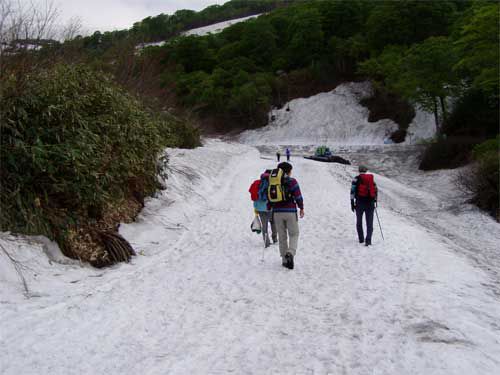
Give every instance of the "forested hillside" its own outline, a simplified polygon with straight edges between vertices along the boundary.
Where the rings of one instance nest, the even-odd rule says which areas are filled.
[[[187,9],[182,9],[177,11],[173,14],[162,14],[151,16],[137,22],[129,29],[105,32],[95,31],[91,36],[75,38],[83,48],[94,52],[104,52],[121,41],[133,39],[136,42],[150,42],[164,40],[178,35],[182,32],[191,29],[209,25],[222,21],[268,12],[278,7],[286,6],[297,0],[231,0],[222,5],[211,5],[198,12]]]
[[[281,104],[289,99],[300,86],[314,83],[319,88],[347,80],[366,78],[374,80],[382,94],[394,93],[435,113],[437,127],[440,131],[450,114],[449,100],[469,97],[475,93],[477,101],[492,104],[498,96],[498,34],[496,30],[498,18],[498,4],[490,2],[436,1],[395,1],[379,2],[355,1],[313,1],[298,3],[247,22],[230,27],[219,34],[202,37],[185,37],[177,38],[158,50],[164,61],[163,82],[174,88],[182,103],[203,112],[228,116],[231,120],[230,128],[242,122],[255,126],[263,125],[270,106]],[[496,131],[486,125],[484,135],[491,136]]]

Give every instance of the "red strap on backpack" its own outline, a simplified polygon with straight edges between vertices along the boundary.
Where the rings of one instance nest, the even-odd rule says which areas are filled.
[[[251,185],[249,189],[249,191],[251,195],[251,199],[252,201],[256,201],[259,200],[259,194],[260,180],[255,180]]]
[[[374,181],[374,176],[370,174],[361,174],[359,175],[358,186],[358,197],[368,197],[374,199],[375,199],[377,194],[376,189],[376,187]]]

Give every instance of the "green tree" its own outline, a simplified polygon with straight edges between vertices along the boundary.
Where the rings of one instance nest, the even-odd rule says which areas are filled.
[[[400,77],[402,60],[408,48],[402,46],[391,45],[386,47],[378,57],[373,57],[359,64],[359,73],[369,76],[373,80],[378,83],[385,85],[393,89]]]
[[[473,87],[477,88],[483,91],[487,94],[498,98],[499,82],[499,63],[500,59],[499,54],[499,4],[495,2],[474,9],[472,18],[465,24],[462,27],[459,38],[456,43],[461,58],[455,66],[455,70],[464,72],[471,77]]]
[[[299,67],[306,66],[318,58],[323,50],[324,41],[323,38],[323,32],[321,26],[321,17],[319,12],[315,9],[303,8],[305,9],[298,9],[290,26],[290,31],[291,39],[288,48],[289,59],[291,67]]]
[[[234,42],[227,44],[226,44],[218,50],[217,55],[217,60],[219,64],[223,63],[225,61],[230,60],[242,55],[244,51],[243,52],[243,47],[241,41],[236,41],[238,42]]]
[[[184,70],[188,73],[199,70],[210,72],[215,65],[215,57],[213,51],[208,48],[208,40],[205,38],[201,38],[196,36],[179,37],[176,45],[174,45],[172,53],[171,60],[183,66]]]
[[[424,1],[412,0],[390,1],[380,1],[371,13],[367,21],[366,30],[369,42],[372,49],[376,51],[381,51],[385,46],[393,44],[400,45],[409,45],[420,42],[431,36],[441,36],[448,35],[449,29],[454,20],[456,8],[454,3],[446,0],[436,1]]]
[[[245,54],[247,56],[261,66],[265,66],[271,63],[273,56],[276,52],[277,48],[276,43],[277,38],[271,25],[266,21],[254,21],[248,23],[242,38],[241,47]]]
[[[422,105],[422,107],[434,113],[437,131],[439,133],[442,122],[446,120],[448,112],[446,105],[446,99],[451,96],[456,95],[459,82],[459,76],[454,72],[453,67],[457,62],[457,57],[453,50],[452,42],[446,37],[432,37],[419,44],[415,45],[409,49],[402,60],[399,72],[396,69],[392,74],[397,76],[392,79],[394,87],[406,97],[413,100]],[[441,121],[439,117],[440,111],[442,116]]]
[[[330,38],[333,36],[346,39],[362,31],[363,31],[369,11],[373,6],[370,2],[355,0],[339,0],[335,1],[323,1],[319,2],[318,7],[321,17],[322,28],[325,38]]]
[[[334,65],[337,71],[343,74],[354,72],[356,63],[361,60],[361,58],[367,55],[368,51],[366,42],[364,38],[361,34],[357,34],[346,39],[334,36],[330,38],[328,45],[328,56],[330,60]]]

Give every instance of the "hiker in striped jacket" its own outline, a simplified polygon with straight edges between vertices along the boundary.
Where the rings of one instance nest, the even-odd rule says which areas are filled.
[[[277,228],[279,244],[280,254],[282,258],[282,265],[292,270],[294,266],[294,258],[296,254],[298,244],[299,232],[298,218],[304,218],[304,206],[302,194],[297,180],[291,177],[292,165],[286,162],[282,162],[278,166],[285,174],[283,185],[286,192],[287,199],[283,201],[270,204],[273,211],[273,220]],[[298,216],[297,212],[297,206],[300,210]]]

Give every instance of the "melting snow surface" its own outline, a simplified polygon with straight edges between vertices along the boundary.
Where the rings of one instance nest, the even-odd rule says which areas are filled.
[[[253,215],[247,187],[260,172],[276,164],[271,155],[246,145],[207,140],[205,146],[194,150],[170,150],[170,175],[165,192],[149,200],[136,223],[121,226],[121,232],[139,253],[131,262],[100,271],[71,261],[64,265],[59,256],[48,258],[40,241],[1,234],[0,245],[18,262],[29,292],[24,294],[23,284],[10,259],[0,250],[0,344],[2,348],[0,373],[7,375],[28,374],[269,374],[498,375],[500,367],[499,280],[491,270],[500,268],[492,262],[500,236],[500,225],[471,207],[453,212],[445,205],[447,198],[411,180],[374,174],[380,188],[379,214],[386,241],[375,226],[374,245],[368,249],[357,242],[349,200],[350,179],[356,174],[356,167],[315,162],[292,155],[292,163],[305,200],[305,218],[300,220],[300,237],[295,270],[283,269],[276,244],[264,250],[262,238],[249,230]],[[488,255],[486,268],[465,254],[470,245]],[[446,188],[445,172],[430,177]],[[467,216],[480,225],[458,225]]]

